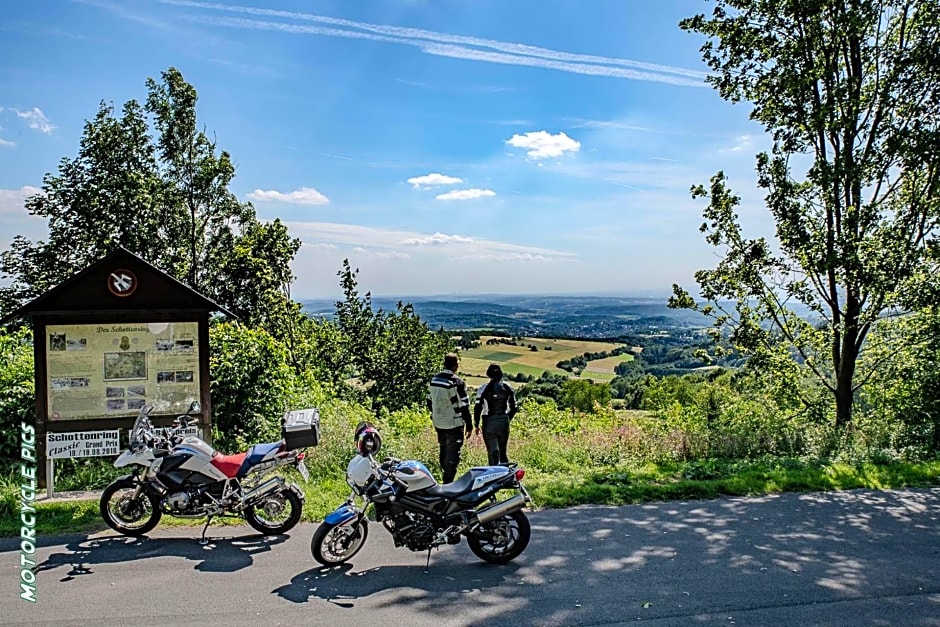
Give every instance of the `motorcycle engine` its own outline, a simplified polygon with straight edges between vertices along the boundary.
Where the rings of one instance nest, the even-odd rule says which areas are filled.
[[[435,528],[431,519],[419,513],[409,511],[397,506],[392,506],[385,514],[382,520],[383,525],[391,532],[396,547],[406,546],[413,551],[422,551],[427,549],[434,538]]]
[[[190,507],[191,497],[189,493],[185,492],[178,492],[167,496],[164,502],[171,510],[180,511],[184,511]]]

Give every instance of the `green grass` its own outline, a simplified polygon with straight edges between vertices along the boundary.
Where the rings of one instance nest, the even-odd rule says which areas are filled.
[[[763,416],[746,405],[748,424],[712,430],[681,415],[604,409],[594,413],[581,413],[526,401],[510,427],[509,456],[526,470],[526,483],[539,507],[563,507],[580,504],[623,504],[682,499],[706,499],[732,495],[756,495],[789,491],[820,491],[858,488],[881,489],[940,485],[940,460],[928,450],[896,452],[863,430],[839,439],[837,447],[831,433],[811,425],[783,422],[774,413]],[[343,472],[353,452],[351,436],[359,420],[375,421],[383,435],[383,455],[422,460],[438,478],[436,435],[425,409],[418,407],[381,417],[355,404],[329,400],[321,409],[323,442],[308,451],[306,458],[312,481],[305,484],[292,468],[285,473],[288,479],[300,485],[306,494],[303,521],[320,521],[349,495]],[[40,535],[104,530],[96,500],[38,503],[37,530]],[[69,461],[57,466],[57,490],[101,490],[118,472],[107,459]],[[0,475],[0,536],[19,535],[18,467]],[[460,470],[487,463],[484,445],[474,437],[465,445]],[[179,520],[166,516],[160,526],[200,526],[204,521]],[[241,522],[222,519],[212,525]]]
[[[692,499],[710,499],[732,496],[753,496],[785,492],[809,492],[856,489],[889,489],[940,486],[940,460],[930,462],[883,465],[865,464],[858,465],[836,464],[815,467],[793,468],[774,467],[763,463],[739,464],[736,472],[718,473],[709,479],[691,479],[684,476],[689,467],[656,466],[608,468],[562,478],[540,474],[530,478],[532,496],[539,506],[554,508],[586,504],[626,505],[655,501],[668,501]]]
[[[642,463],[585,469],[580,472],[546,472],[528,469],[525,482],[538,508],[558,508],[584,504],[624,505],[648,502],[758,495],[797,491],[822,491],[864,488],[883,489],[940,486],[940,461],[880,465],[871,463],[852,465],[839,463],[814,465],[792,460],[781,459],[770,462],[750,462],[727,460],[666,464]],[[38,535],[97,532],[107,529],[100,517],[97,500],[38,503],[37,530]],[[340,475],[304,483],[291,469],[287,477],[302,487],[306,495],[303,520],[309,522],[320,521],[347,497],[350,490]],[[8,508],[0,519],[0,538],[19,535],[19,521]],[[195,532],[205,521],[177,519],[165,515],[160,526],[193,527]],[[216,519],[212,525],[244,524],[240,519]]]

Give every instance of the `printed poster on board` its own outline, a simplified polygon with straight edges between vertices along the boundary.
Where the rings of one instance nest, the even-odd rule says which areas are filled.
[[[47,326],[46,354],[49,415],[49,420],[135,416],[145,404],[154,404],[154,414],[186,412],[191,402],[200,398],[198,328],[198,322],[56,325]]]

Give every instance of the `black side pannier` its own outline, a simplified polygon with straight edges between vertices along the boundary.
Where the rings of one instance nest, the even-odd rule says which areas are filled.
[[[320,439],[320,417],[318,409],[314,408],[290,411],[285,414],[282,420],[282,437],[285,441],[288,450],[317,446]]]

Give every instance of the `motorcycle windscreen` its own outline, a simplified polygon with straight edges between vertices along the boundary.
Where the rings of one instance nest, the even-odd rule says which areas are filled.
[[[369,484],[372,480],[372,465],[369,459],[368,459],[357,454],[348,464],[346,473],[347,477],[347,482],[349,485],[361,488]]]

